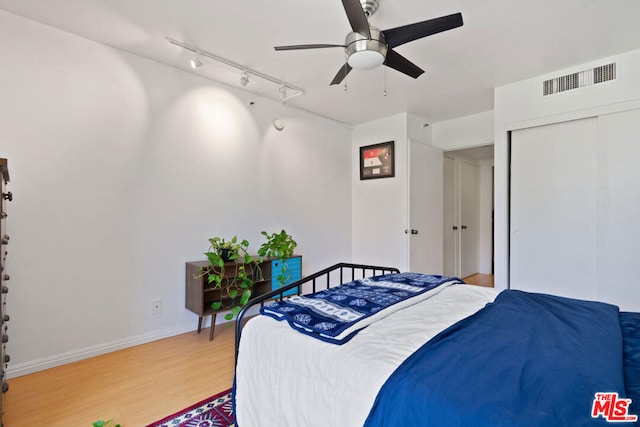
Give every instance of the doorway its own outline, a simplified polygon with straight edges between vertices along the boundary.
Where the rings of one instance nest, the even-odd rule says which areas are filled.
[[[443,175],[443,236],[444,274],[464,278],[478,273],[485,274],[493,274],[493,145],[445,152]]]

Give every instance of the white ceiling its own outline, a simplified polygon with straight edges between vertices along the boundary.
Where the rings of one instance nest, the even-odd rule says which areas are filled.
[[[144,57],[187,70],[191,53],[166,42],[165,37],[171,37],[305,89],[306,94],[287,101],[292,105],[350,124],[356,124],[406,111],[433,122],[493,109],[493,88],[516,81],[619,53],[640,48],[640,1],[636,0],[429,0],[380,0],[380,10],[369,20],[374,26],[385,29],[459,12],[463,14],[464,26],[400,46],[396,50],[427,72],[415,80],[385,66],[369,71],[352,71],[346,80],[348,91],[342,85],[329,87],[329,83],[344,62],[344,52],[341,48],[275,52],[273,45],[319,43],[342,44],[350,28],[341,1],[277,0],[0,0],[0,8]],[[197,74],[240,88],[240,71],[205,59],[206,66],[196,70]],[[254,77],[245,89],[278,100],[278,86]],[[386,75],[387,96],[383,96]]]

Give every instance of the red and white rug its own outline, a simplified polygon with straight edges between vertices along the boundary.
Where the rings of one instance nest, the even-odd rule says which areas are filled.
[[[235,421],[232,410],[231,389],[219,393],[163,419],[146,426],[148,427],[235,427]]]

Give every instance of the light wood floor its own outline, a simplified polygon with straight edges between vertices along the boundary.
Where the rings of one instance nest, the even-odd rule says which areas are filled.
[[[212,395],[231,387],[233,379],[234,359],[234,328],[218,324],[213,342],[208,341],[208,328],[199,334],[193,332],[69,364],[9,380],[10,390],[3,397],[4,414],[2,419],[7,427],[90,427],[93,421],[113,418],[124,427],[141,427],[163,418]],[[475,274],[464,279],[465,283],[493,287],[493,275]]]
[[[478,273],[473,275],[466,277],[462,279],[465,283],[475,285],[487,287],[494,287],[494,274],[482,274]]]
[[[111,353],[9,380],[10,389],[3,397],[3,423],[9,427],[90,427],[93,421],[112,418],[124,427],[143,427],[232,386],[234,362],[234,328],[223,325],[217,325],[213,342],[208,341],[209,330],[205,329],[199,334],[193,332]]]

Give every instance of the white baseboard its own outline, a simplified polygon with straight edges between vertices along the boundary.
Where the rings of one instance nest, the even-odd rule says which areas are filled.
[[[181,325],[177,327],[126,338],[124,339],[85,348],[55,355],[48,357],[17,364],[9,364],[7,368],[7,378],[9,379],[32,373],[92,357],[158,340],[193,331],[195,330],[193,323]]]

